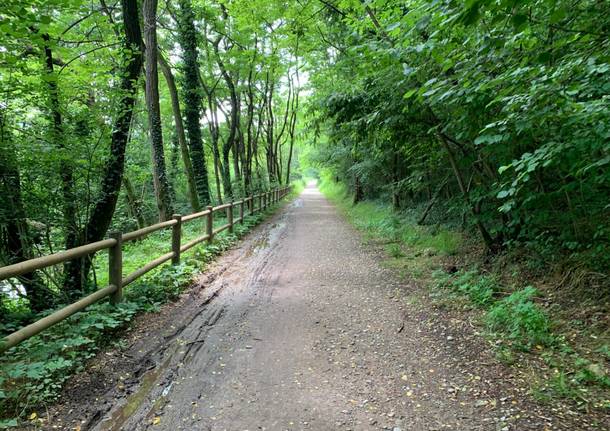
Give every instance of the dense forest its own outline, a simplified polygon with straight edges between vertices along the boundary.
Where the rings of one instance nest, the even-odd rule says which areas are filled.
[[[412,211],[419,225],[450,224],[470,234],[488,257],[520,249],[545,263],[580,269],[581,279],[599,287],[598,296],[607,298],[610,240],[610,2],[600,0],[133,0],[86,2],[79,0],[23,1],[4,1],[0,14],[0,265],[7,265],[105,238],[110,230],[128,231],[205,208],[309,177],[343,184],[354,204],[368,199],[388,204],[397,212]],[[98,288],[93,255],[3,283],[0,310],[4,333]]]
[[[356,5],[338,4],[329,18],[330,32],[325,36],[332,58],[324,58],[325,66],[311,77],[315,89],[311,111],[321,134],[322,150],[316,154],[317,160],[332,167],[333,173],[350,185],[356,201],[385,194],[397,209],[423,202],[445,201],[460,206],[466,223],[475,225],[483,242],[492,252],[518,243],[559,253],[567,250],[586,254],[600,268],[608,268],[610,159],[608,93],[610,89],[607,1],[553,1],[365,2]]]

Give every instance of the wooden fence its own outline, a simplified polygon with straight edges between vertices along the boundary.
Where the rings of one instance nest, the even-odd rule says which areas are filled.
[[[172,219],[128,233],[110,232],[108,239],[88,244],[49,255],[21,262],[0,268],[0,280],[16,277],[40,269],[92,254],[105,249],[109,249],[109,285],[9,335],[0,341],[0,353],[5,351],[104,298],[109,297],[112,303],[116,304],[122,300],[123,288],[148,272],[171,259],[173,264],[179,264],[181,254],[204,241],[211,242],[216,234],[228,229],[231,233],[236,222],[243,223],[246,210],[251,215],[258,211],[264,210],[270,205],[279,201],[289,193],[291,187],[288,186],[215,207],[208,206],[206,210],[185,216],[174,215]],[[143,238],[152,233],[167,228],[172,228],[171,251],[153,260],[141,268],[124,277],[123,273],[122,244],[131,241]],[[206,217],[205,234],[182,245],[182,225],[187,222]],[[226,211],[227,224],[214,229],[214,214],[219,211]],[[234,218],[234,211],[237,207],[239,212],[238,217]]]

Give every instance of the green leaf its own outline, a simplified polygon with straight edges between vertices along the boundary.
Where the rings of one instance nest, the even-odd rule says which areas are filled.
[[[504,139],[503,135],[496,134],[490,135],[491,134],[486,134],[480,136],[475,139],[474,144],[476,145],[487,144],[491,144],[495,143],[500,142]]]
[[[555,24],[561,21],[567,16],[567,11],[563,8],[558,8],[553,11],[550,17],[550,23]]]
[[[418,89],[412,89],[408,91],[403,95],[404,100],[405,99],[408,99],[414,96]]]
[[[509,190],[503,190],[498,193],[497,196],[498,199],[503,199],[507,197],[512,194],[510,191],[515,189],[511,189]]]

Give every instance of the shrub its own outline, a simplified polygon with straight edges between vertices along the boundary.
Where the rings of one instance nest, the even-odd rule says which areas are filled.
[[[489,329],[493,332],[501,333],[514,342],[517,347],[528,349],[535,345],[549,346],[554,342],[551,332],[551,326],[550,321],[547,315],[533,300],[538,293],[533,287],[529,286],[521,290],[516,291],[507,297],[497,302],[491,307],[486,316],[486,322]]]
[[[437,286],[447,288],[457,293],[467,296],[472,302],[478,306],[482,306],[490,304],[493,300],[495,294],[498,290],[498,284],[494,277],[479,274],[475,269],[468,271],[460,271],[452,275],[447,274],[440,272],[435,272],[435,277],[437,281]]]

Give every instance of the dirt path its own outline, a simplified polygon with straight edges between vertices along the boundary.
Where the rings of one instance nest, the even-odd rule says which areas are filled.
[[[166,318],[166,322],[151,330],[159,341],[159,348],[137,359],[145,365],[127,396],[99,401],[95,416],[85,422],[94,430],[395,430],[519,430],[590,429],[573,414],[563,411],[546,412],[527,400],[517,378],[493,360],[481,338],[465,333],[474,331],[464,322],[444,322],[452,317],[436,315],[403,299],[410,287],[381,265],[379,259],[315,188],[309,188],[266,227],[226,259],[224,272],[205,288],[206,296]]]

